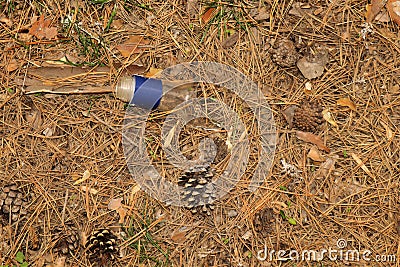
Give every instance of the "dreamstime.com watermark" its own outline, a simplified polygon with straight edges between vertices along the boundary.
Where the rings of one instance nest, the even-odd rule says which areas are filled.
[[[265,245],[264,249],[259,250],[257,253],[257,259],[261,261],[298,261],[320,261],[325,260],[336,261],[357,262],[361,261],[374,262],[388,262],[392,263],[396,262],[396,255],[393,254],[389,255],[380,255],[376,254],[374,255],[372,251],[367,249],[363,250],[356,250],[346,249],[347,245],[347,241],[343,239],[337,239],[337,248],[328,247],[327,249],[311,250],[304,250],[300,251],[294,250],[277,250],[270,249]]]

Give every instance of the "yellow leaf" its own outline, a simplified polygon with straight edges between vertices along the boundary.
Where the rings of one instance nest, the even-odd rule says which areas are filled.
[[[82,176],[82,178],[76,181],[75,181],[73,185],[77,185],[87,180],[90,176],[91,175],[89,170],[85,170],[85,171]]]
[[[351,154],[351,155],[356,162],[357,162],[358,166],[362,168],[370,177],[375,178],[373,175],[363,162],[356,154],[352,153]]]
[[[349,107],[351,110],[356,111],[356,106],[354,102],[348,98],[342,98],[337,101],[338,106],[339,105],[342,106]]]
[[[332,116],[331,111],[330,113],[329,109],[326,109],[322,111],[323,118],[329,123],[334,126],[337,127],[338,127],[337,123],[335,121]]]

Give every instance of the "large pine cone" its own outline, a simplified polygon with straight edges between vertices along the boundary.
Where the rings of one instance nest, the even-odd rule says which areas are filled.
[[[199,209],[203,213],[211,214],[210,210],[214,210],[214,206],[207,203],[212,203],[215,199],[212,188],[210,183],[214,176],[214,174],[210,166],[196,166],[190,168],[186,171],[180,176],[178,181],[178,185],[184,187],[184,192],[183,201],[186,202],[187,206],[193,213],[197,213]]]
[[[57,227],[56,228],[52,230],[53,236],[52,238],[55,243],[53,250],[53,252],[58,253],[64,255],[74,254],[78,249],[80,242],[80,238],[78,232],[74,227],[69,225],[65,225],[65,227],[61,226]]]
[[[25,216],[27,213],[25,209],[27,202],[24,196],[24,193],[21,192],[16,184],[10,184],[3,187],[0,192],[0,215],[6,223],[10,222],[12,223],[18,221],[19,218]]]
[[[104,258],[109,258],[114,259],[114,255],[118,251],[117,249],[116,236],[107,229],[100,229],[95,231],[89,236],[85,246],[87,250],[90,259],[97,259],[104,260]]]
[[[303,105],[297,108],[296,109],[294,115],[293,121],[293,125],[298,129],[307,132],[317,132],[320,126],[323,122],[323,117],[322,113],[323,109],[319,104],[318,102],[310,102],[306,101]]]

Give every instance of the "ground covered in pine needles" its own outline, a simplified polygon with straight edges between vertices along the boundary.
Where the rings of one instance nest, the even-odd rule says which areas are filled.
[[[399,266],[400,256],[400,145],[399,141],[400,121],[400,38],[398,26],[383,14],[369,25],[365,23],[365,1],[227,1],[203,2],[195,0],[137,1],[28,1],[11,0],[0,2],[0,118],[0,266],[120,266]],[[89,82],[113,86],[123,71],[146,74],[178,64],[193,61],[213,61],[233,66],[256,82],[264,94],[274,114],[278,140],[272,168],[261,188],[253,193],[239,185],[223,199],[216,201],[210,215],[160,203],[141,191],[126,166],[121,136],[126,106],[111,93],[83,95],[23,94],[29,82],[29,70],[40,67],[64,69],[72,65],[90,71],[97,67],[107,68],[102,77],[91,76]],[[346,258],[311,260],[277,260],[277,250],[284,250],[286,258],[290,250],[319,252],[329,249],[371,251],[370,260]],[[148,155],[166,176],[159,132],[166,113],[154,111],[148,122]],[[199,140],[207,135],[208,123],[200,121],[186,127],[180,137],[182,153],[190,159],[195,157]],[[219,146],[217,167],[229,155],[225,130],[213,134]],[[199,87],[201,95],[225,97],[233,108],[240,108],[240,101],[213,88]],[[322,65],[305,75],[297,65],[301,58]],[[83,86],[80,75],[73,80],[60,79],[42,86],[72,85]],[[303,132],[312,132],[323,141],[316,146]],[[272,258],[263,258],[259,250],[274,251]],[[243,114],[244,121],[249,123],[248,114]]]

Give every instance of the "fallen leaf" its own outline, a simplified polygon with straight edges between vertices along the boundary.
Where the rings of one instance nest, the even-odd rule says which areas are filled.
[[[351,153],[352,158],[356,161],[358,165],[357,167],[361,167],[371,178],[376,178],[373,175],[363,162],[355,153]]]
[[[296,131],[296,136],[301,140],[307,142],[312,143],[318,146],[318,148],[327,152],[328,154],[330,151],[330,149],[326,146],[324,144],[323,140],[318,136],[314,134],[307,132],[300,131]]]
[[[387,9],[392,20],[398,24],[399,26],[400,24],[400,0],[388,0],[387,5]]]
[[[49,39],[49,40],[54,38],[57,36],[58,32],[56,27],[49,27],[51,22],[51,20],[44,20],[44,14],[42,14],[38,20],[32,24],[31,28],[29,30],[29,34],[34,36],[38,38],[39,39],[45,39],[43,38]]]
[[[386,1],[382,0],[372,0],[371,3],[366,5],[366,14],[365,12],[366,21],[367,23],[371,23],[378,14],[385,4]]]
[[[85,170],[83,174],[81,179],[75,181],[73,185],[77,185],[85,181],[90,178],[91,175],[89,170]]]
[[[295,111],[297,108],[297,106],[295,105],[290,105],[289,107],[282,111],[282,113],[284,116],[289,126],[289,129],[292,129],[293,125],[293,120]]]
[[[342,106],[349,107],[351,110],[356,111],[356,106],[354,102],[348,98],[342,98],[337,101],[338,106],[339,105]]]
[[[379,13],[378,14],[375,18],[375,20],[381,22],[385,23],[390,22],[390,17],[388,12],[384,10]]]
[[[314,146],[309,150],[307,157],[308,157],[315,161],[321,162],[325,160],[320,153],[318,149]]]
[[[147,40],[142,36],[136,35],[132,35],[134,36],[129,36],[129,38],[122,44],[116,46],[116,47],[123,57],[129,57],[131,54],[140,53],[144,50],[145,46],[149,44],[149,41]]]
[[[208,8],[205,13],[201,16],[201,18],[204,23],[208,23],[214,16],[216,9],[217,8]]]
[[[174,242],[179,243],[183,243],[186,239],[186,234],[187,230],[182,230],[184,231],[177,230],[179,231],[174,231],[171,235],[171,240]]]
[[[170,130],[168,134],[165,139],[164,146],[162,147],[167,148],[170,146],[176,131],[177,124],[175,124]]]
[[[41,127],[42,123],[42,119],[41,112],[40,110],[36,108],[36,106],[32,103],[30,112],[26,114],[26,120],[31,124],[32,128],[36,129],[37,130]]]
[[[119,215],[119,223],[123,223],[124,221],[125,215],[126,217],[127,212],[125,208],[123,208],[122,203],[123,198],[118,198],[114,199],[111,199],[108,205],[108,209],[116,211]]]
[[[235,33],[227,38],[227,40],[226,38],[222,44],[222,47],[224,48],[228,48],[231,47],[235,45],[239,39],[239,32],[237,32]]]
[[[98,194],[98,190],[94,189],[95,188],[90,188],[86,186],[81,186],[80,188],[84,191],[88,192],[94,195]]]
[[[111,199],[108,205],[108,209],[111,210],[116,210],[122,207],[122,202],[123,198],[117,198],[115,199]]]
[[[9,61],[6,67],[6,71],[9,72],[11,72],[18,69],[19,68],[21,64],[15,59],[11,59],[13,60]]]
[[[261,21],[266,20],[270,18],[270,14],[266,7],[262,7],[258,10],[258,14],[253,18],[257,21]]]
[[[333,126],[338,127],[337,123],[336,122],[333,118],[331,112],[330,113],[329,109],[326,109],[322,111],[323,118],[329,123]]]
[[[119,215],[119,223],[122,224],[124,223],[124,220],[126,216],[127,212],[128,211],[124,208],[122,207],[118,209],[117,210],[117,211]]]
[[[241,238],[245,240],[251,239],[249,238],[252,236],[252,232],[253,231],[249,230],[244,234],[243,235]]]
[[[316,173],[316,177],[321,178],[325,178],[329,176],[331,172],[335,169],[335,166],[336,160],[331,158],[329,158],[324,162],[322,163],[320,167]]]

